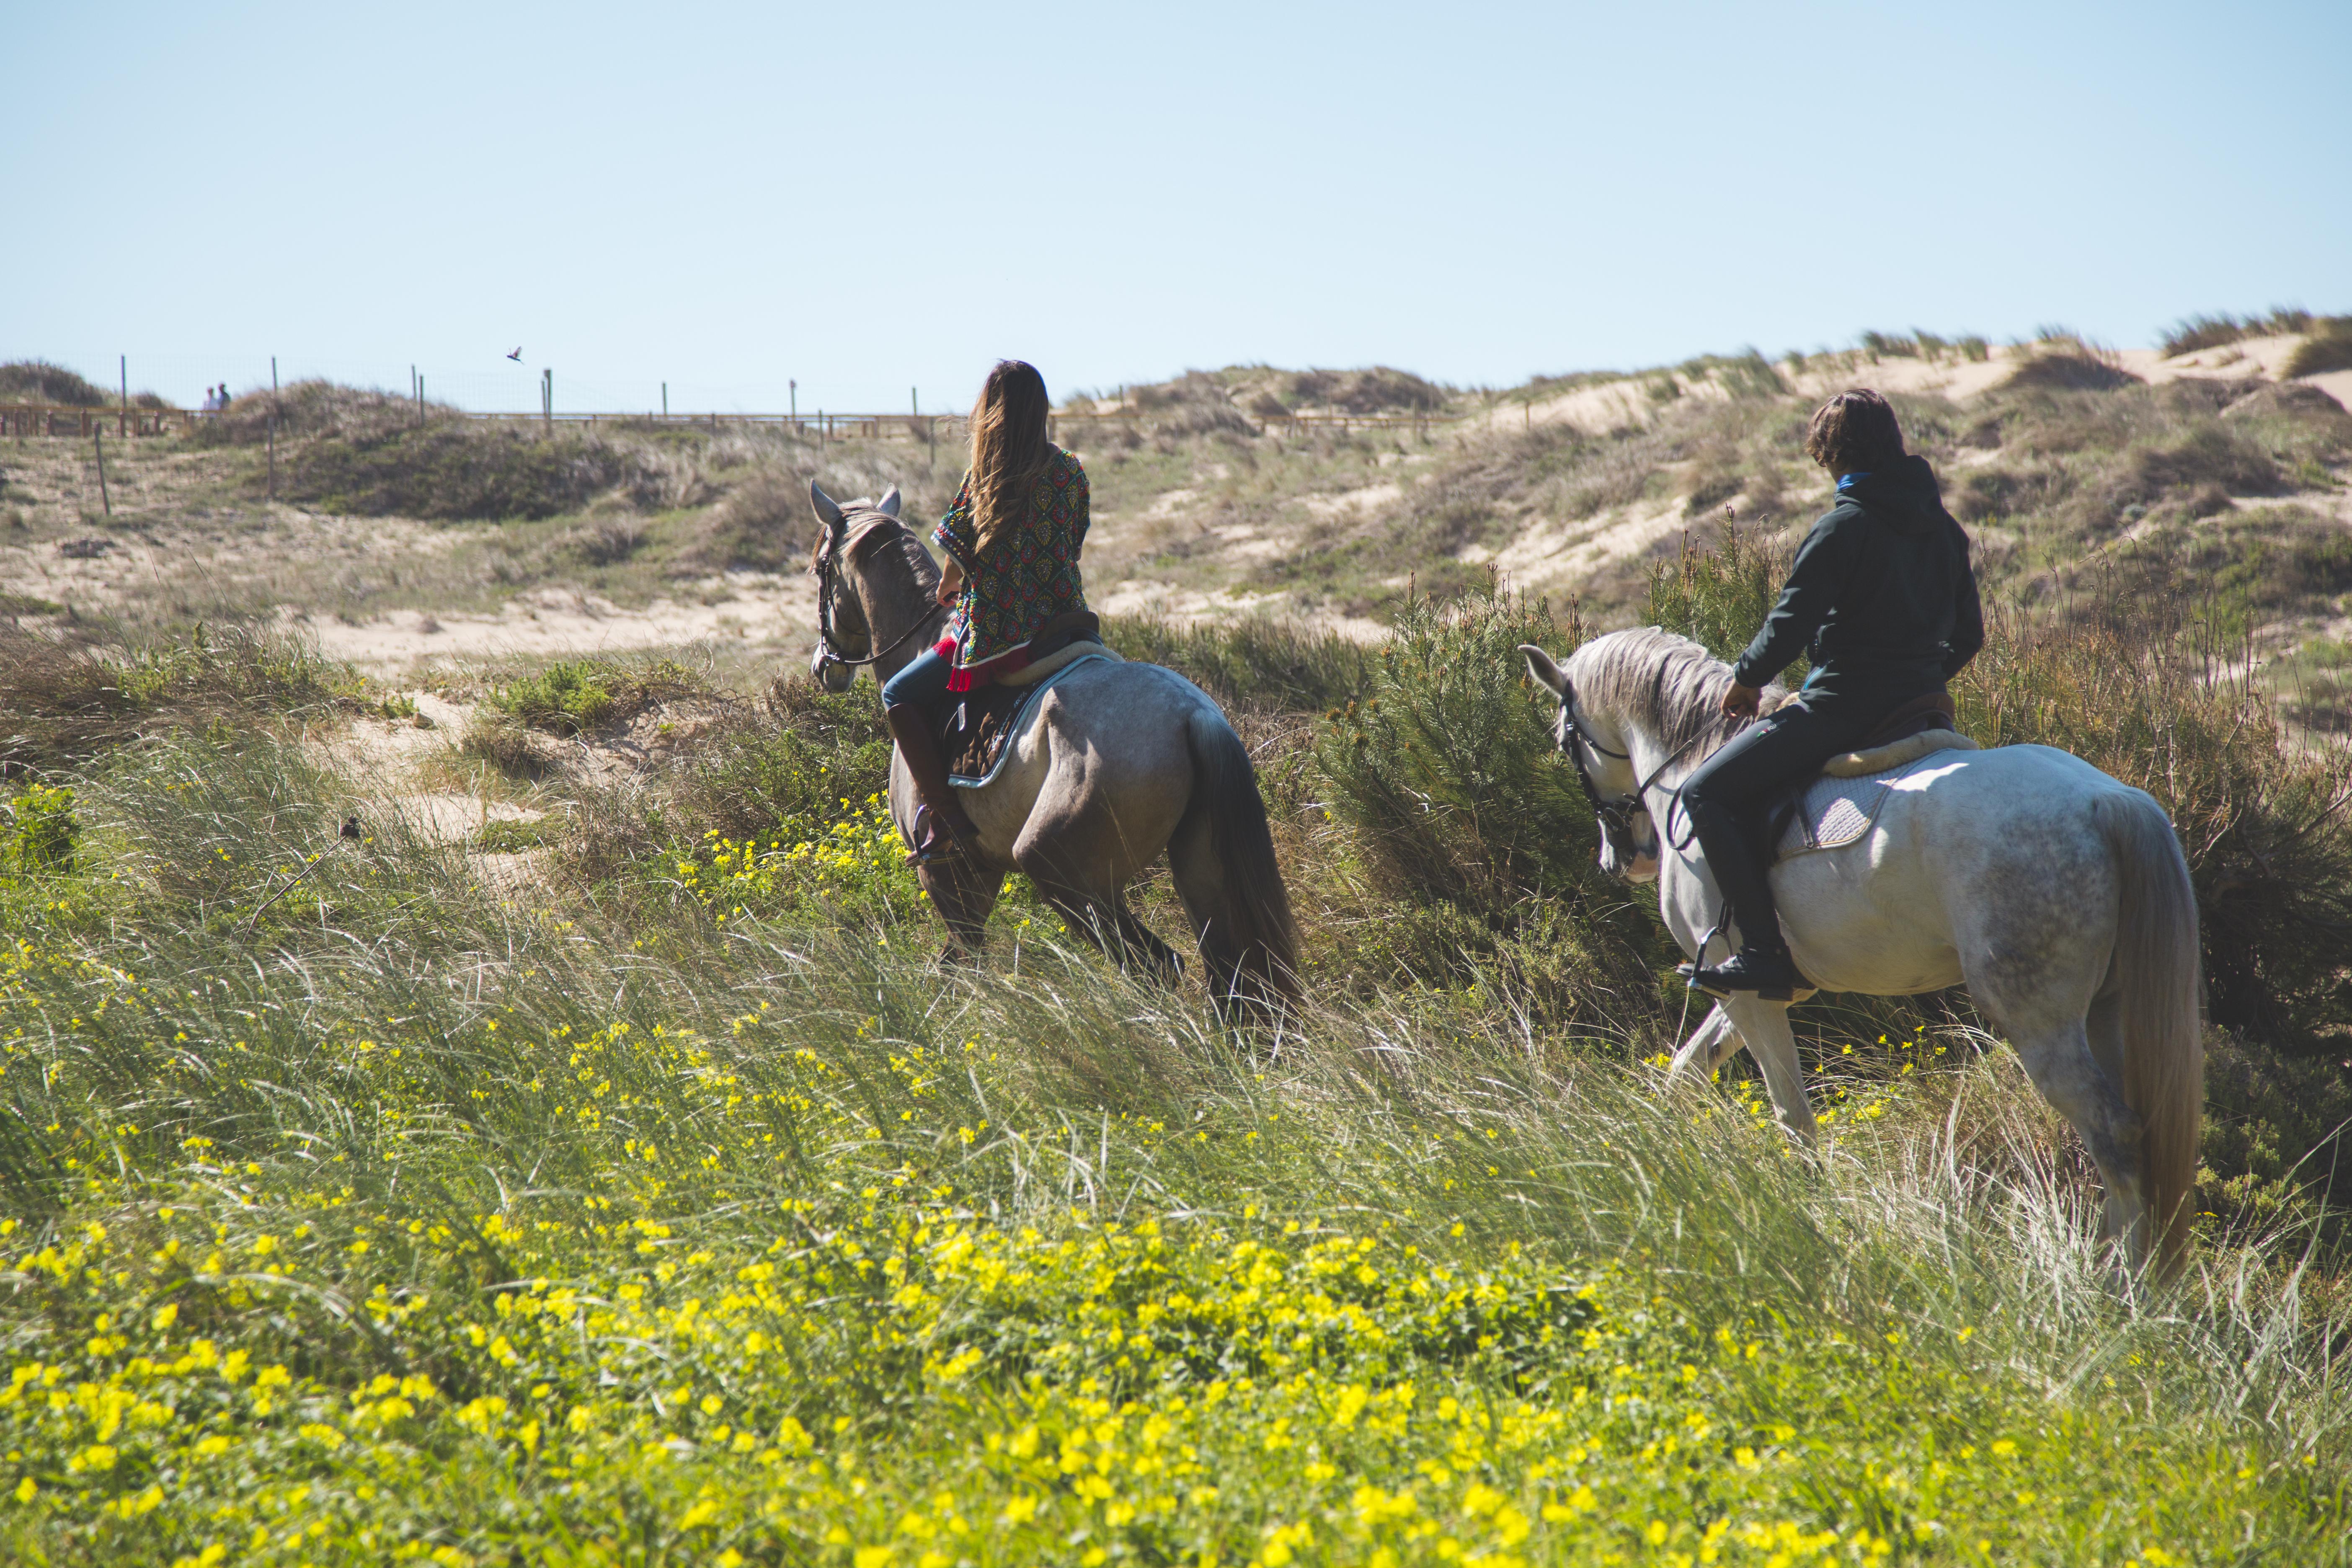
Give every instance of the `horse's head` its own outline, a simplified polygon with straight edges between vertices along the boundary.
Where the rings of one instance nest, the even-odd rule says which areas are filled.
[[[1557,746],[1575,769],[1583,792],[1595,812],[1601,843],[1597,860],[1604,871],[1637,883],[1654,880],[1658,873],[1659,839],[1632,760],[1630,740],[1616,719],[1583,708],[1570,675],[1539,647],[1520,645],[1530,676],[1556,696],[1559,705],[1553,731]]]
[[[830,692],[845,691],[855,681],[858,667],[873,660],[872,637],[863,598],[850,576],[856,569],[850,513],[879,514],[896,520],[903,501],[898,487],[891,487],[878,501],[862,497],[845,505],[835,501],[813,479],[810,484],[811,503],[822,528],[811,558],[810,571],[818,582],[818,635],[810,667],[811,677]]]

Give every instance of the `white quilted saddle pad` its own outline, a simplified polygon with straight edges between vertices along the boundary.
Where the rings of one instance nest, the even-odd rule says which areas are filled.
[[[1952,765],[1954,753],[1932,752],[1886,770],[1857,777],[1820,776],[1810,785],[1801,798],[1799,809],[1776,845],[1776,861],[1800,854],[1841,847],[1860,839],[1870,831],[1897,780],[1924,768]]]

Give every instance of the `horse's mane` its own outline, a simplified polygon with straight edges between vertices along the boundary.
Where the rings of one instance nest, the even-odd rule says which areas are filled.
[[[869,591],[904,593],[905,598],[882,617],[885,626],[906,624],[905,616],[927,618],[935,611],[932,598],[940,573],[917,535],[898,518],[861,500],[844,504],[843,566],[854,567],[876,557],[887,561],[894,549],[906,568],[905,576],[887,571],[864,578]],[[814,574],[826,547],[828,534],[821,530],[810,555],[809,570]]]
[[[855,560],[887,542],[896,544],[917,580],[927,592],[936,584],[940,572],[918,537],[899,519],[862,500],[843,503],[845,555]],[[807,568],[813,574],[826,547],[827,534],[821,529],[812,545]]]
[[[1624,715],[1644,726],[1672,753],[1688,749],[1687,761],[1697,761],[1731,738],[1748,722],[1723,715],[1719,702],[1733,676],[1730,668],[1692,639],[1653,626],[1612,632],[1582,645],[1569,658],[1564,668],[1586,709]],[[1762,707],[1769,711],[1780,695],[1779,687],[1769,688]]]

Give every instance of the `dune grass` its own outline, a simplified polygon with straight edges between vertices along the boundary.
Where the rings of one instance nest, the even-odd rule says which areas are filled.
[[[2295,350],[2284,370],[2288,376],[2303,376],[2352,368],[2352,317],[2316,318],[2308,323],[2308,336]]]
[[[2249,315],[2242,319],[2227,311],[2187,316],[2161,336],[2161,355],[2169,358],[2226,345],[2252,337],[2309,331],[2314,321],[2309,312],[2296,308],[2276,307],[2266,315]]]
[[[921,926],[691,921],[632,926],[488,898],[381,803],[368,843],[335,848],[352,787],[269,745],[189,741],[125,763],[83,795],[90,876],[123,875],[131,918],[27,928],[0,964],[5,1190],[0,1538],[19,1562],[489,1562],[1591,1561],[2202,1561],[2245,1547],[2283,1561],[2343,1559],[2345,1405],[2325,1357],[2342,1309],[2296,1271],[2294,1235],[2231,1237],[2176,1295],[2119,1293],[2094,1246],[2072,1157],[2008,1060],[1923,1033],[1916,1072],[1856,1079],[1820,1154],[1787,1152],[1739,1097],[1660,1100],[1648,1069],[1599,1054],[1536,1052],[1508,1027],[1423,1028],[1381,1002],[1320,1001],[1281,1046],[1225,1035],[1192,999],[1135,989],[1088,957],[1033,942],[1012,969],[942,974]],[[307,865],[300,910],[259,901]]]

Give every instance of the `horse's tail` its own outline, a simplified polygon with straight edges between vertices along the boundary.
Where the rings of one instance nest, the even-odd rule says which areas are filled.
[[[1220,999],[1267,1013],[1298,997],[1297,929],[1250,758],[1237,733],[1213,707],[1203,703],[1188,721],[1187,736],[1195,775],[1191,801],[1170,843],[1171,874],[1196,931],[1212,990]]]
[[[2161,1277],[2177,1269],[2192,1216],[2189,1198],[2198,1162],[2202,1101],[2201,988],[2198,912],[2190,875],[2175,833],[2160,805],[2140,790],[2104,793],[2093,805],[2095,818],[2114,860],[2121,900],[2112,972],[2119,999],[2124,1037],[2123,1096],[2143,1122],[2141,1166]]]

